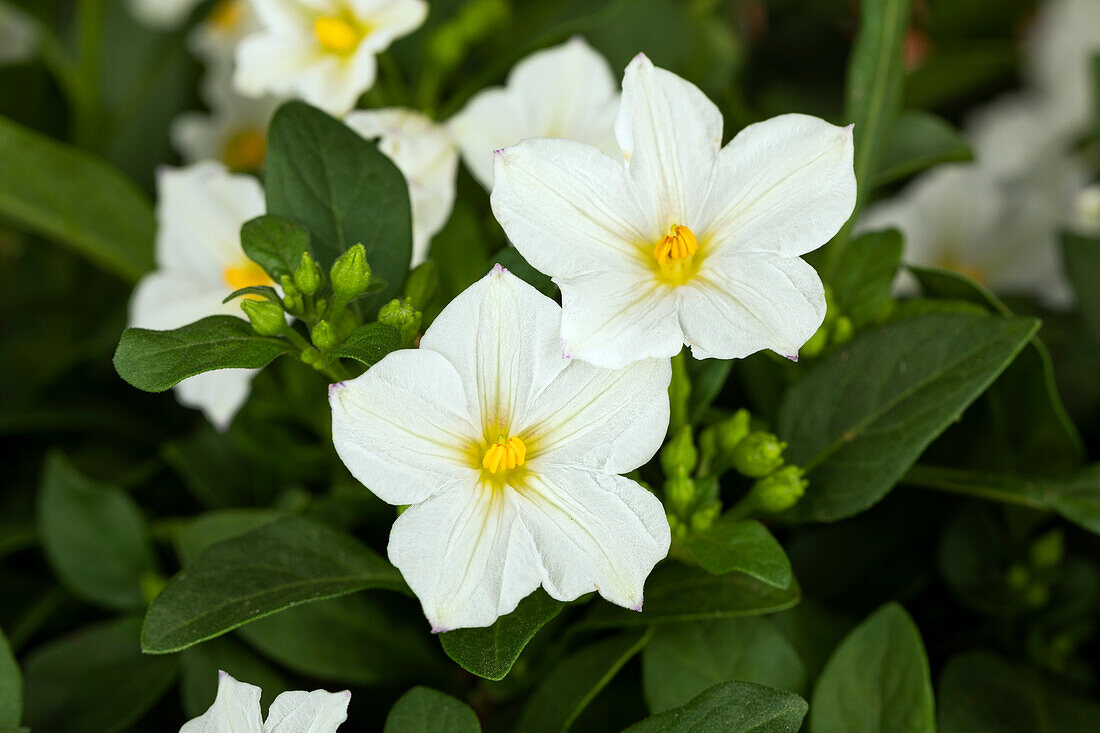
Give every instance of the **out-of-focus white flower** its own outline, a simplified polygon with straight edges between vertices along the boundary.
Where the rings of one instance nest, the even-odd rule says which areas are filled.
[[[1036,165],[1048,165],[1052,155],[1061,160],[1065,156],[1066,141],[1054,118],[1056,113],[1045,96],[1032,92],[1003,95],[972,112],[967,120],[966,135],[972,147],[977,164],[1000,180],[1011,180],[1032,175]]]
[[[145,25],[153,28],[164,29],[175,27],[183,23],[194,9],[203,0],[130,0],[130,6],[131,12],[136,19]]]
[[[360,95],[373,85],[376,77],[376,54],[386,49],[394,40],[411,32],[421,25],[429,9],[425,0],[252,0],[263,28],[243,40],[237,50],[234,82],[239,91],[251,97],[269,93],[281,96],[296,96],[334,115],[343,115],[351,109]]]
[[[272,284],[265,272],[244,255],[239,239],[241,224],[265,212],[264,196],[260,184],[252,176],[229,174],[220,163],[204,162],[186,168],[161,170],[158,175],[156,270],[142,278],[135,290],[130,305],[130,326],[161,330],[175,329],[210,315],[224,314],[243,317],[238,300],[223,304],[226,294],[246,286]],[[228,369],[208,372],[186,379],[175,387],[178,400],[185,405],[201,409],[215,427],[224,430],[247,397],[255,369]]]
[[[1081,189],[1076,197],[1071,227],[1075,232],[1094,237],[1100,237],[1100,183],[1094,183]]]
[[[469,169],[486,189],[491,189],[493,180],[493,151],[512,145],[524,139],[545,137],[570,139],[593,145],[612,155],[619,155],[613,128],[619,104],[619,89],[607,61],[580,37],[575,37],[561,45],[539,51],[522,60],[511,70],[505,86],[487,89],[476,94],[448,124]]]
[[[23,62],[33,57],[36,51],[37,41],[37,32],[33,21],[21,11],[3,2],[0,2],[0,66]]]
[[[1100,0],[1051,0],[1042,4],[1028,39],[1026,62],[1026,72],[1032,84],[1050,99],[1053,120],[1060,130],[1071,135],[1078,135],[1086,128],[1096,107],[1097,100],[1092,71],[1092,59],[1100,50]]]
[[[389,556],[420,600],[434,631],[490,625],[541,584],[551,596],[567,602],[593,590],[615,604],[641,610],[644,582],[653,566],[668,553],[670,532],[661,501],[637,483],[620,475],[647,462],[659,448],[669,424],[669,360],[642,360],[618,372],[563,358],[559,346],[560,307],[499,266],[452,301],[425,332],[418,349],[392,352],[362,376],[330,387],[335,449],[354,476],[387,503],[412,505],[394,522],[389,541]]]
[[[791,358],[820,325],[825,313],[823,286],[816,272],[799,257],[829,241],[851,214],[856,197],[852,131],[806,115],[784,115],[745,128],[722,149],[722,114],[698,88],[638,55],[625,71],[622,102],[615,129],[626,163],[580,142],[548,139],[527,140],[498,153],[491,201],[494,213],[515,246],[534,267],[552,277],[563,293],[562,343],[565,353],[603,367],[615,369],[638,359],[673,356],[689,343],[696,358],[739,358],[767,348]]]
[[[352,694],[348,691],[332,693],[323,690],[285,692],[276,697],[269,709],[267,719],[263,721],[260,701],[262,688],[238,681],[225,672],[220,671],[216,700],[203,715],[184,724],[179,733],[335,733],[347,717],[347,709]]]
[[[189,46],[193,53],[219,72],[227,75],[231,73],[235,49],[243,38],[260,29],[259,20],[249,0],[218,0],[204,20],[195,27],[188,39]]]
[[[393,161],[404,175],[409,189],[413,222],[412,267],[426,260],[432,238],[445,224],[449,218],[454,204],[458,154],[444,128],[424,115],[412,110],[394,108],[372,111],[354,111],[345,118],[346,124],[365,138],[379,138],[379,149]]]

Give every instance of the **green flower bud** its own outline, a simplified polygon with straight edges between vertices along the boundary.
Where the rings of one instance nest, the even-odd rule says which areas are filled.
[[[798,353],[800,357],[812,358],[822,352],[828,341],[828,329],[822,326],[803,344]]]
[[[750,433],[737,443],[731,456],[734,467],[742,474],[751,478],[758,478],[766,476],[781,467],[784,461],[782,455],[786,445],[773,434],[761,431],[755,431]]]
[[[709,475],[717,452],[716,426],[711,425],[700,432],[697,443],[699,455],[698,467],[701,475],[705,476]]]
[[[1045,583],[1037,582],[1030,585],[1026,590],[1024,596],[1024,601],[1030,608],[1038,608],[1044,606],[1049,602],[1051,594],[1049,586]]]
[[[687,538],[688,528],[678,517],[671,513],[667,513],[666,517],[670,527],[671,534],[674,539],[682,541]]]
[[[339,342],[339,338],[336,329],[327,321],[321,320],[311,329],[311,339],[314,345],[321,351],[327,351],[336,346]]]
[[[1008,568],[1005,578],[1006,585],[1011,589],[1019,591],[1024,589],[1028,585],[1031,580],[1031,572],[1022,564],[1016,563]]]
[[[337,258],[330,271],[330,277],[333,290],[337,297],[347,301],[354,299],[365,291],[371,282],[372,276],[371,268],[366,258],[365,249],[362,244],[357,244],[347,250]]]
[[[434,296],[439,286],[438,268],[433,260],[426,260],[409,274],[404,287],[404,294],[411,302],[414,307],[420,310],[424,309]]]
[[[316,366],[320,365],[321,361],[321,357],[320,352],[316,349],[311,347],[300,354],[300,360],[307,365]]]
[[[720,501],[714,500],[706,504],[695,512],[691,518],[691,528],[693,532],[703,532],[709,529],[721,514],[722,506]]]
[[[694,481],[686,475],[676,475],[666,479],[664,486],[665,495],[671,507],[679,514],[686,514],[688,509],[694,501],[696,490]]]
[[[1065,553],[1064,540],[1064,534],[1061,529],[1053,529],[1033,541],[1029,551],[1031,566],[1038,570],[1044,570],[1054,568],[1062,562]]]
[[[691,425],[685,425],[662,449],[660,455],[660,461],[666,477],[690,474],[696,468],[698,455],[692,439]]]
[[[722,455],[731,456],[739,444],[750,434],[750,413],[744,409],[740,409],[731,417],[715,426],[715,436],[718,453]]]
[[[294,285],[303,293],[307,295],[312,295],[317,292],[323,282],[323,273],[319,265],[308,252],[302,252],[300,264],[293,274]]]
[[[254,300],[246,299],[241,302],[242,309],[248,317],[255,332],[263,336],[275,336],[283,333],[287,326],[283,308],[269,300]]]
[[[776,513],[781,512],[795,505],[804,494],[809,482],[803,478],[803,470],[796,466],[786,466],[756,481],[752,491],[753,497],[757,507],[768,513]]]
[[[413,307],[407,297],[403,300],[395,299],[386,304],[380,309],[378,317],[379,322],[396,328],[401,336],[403,344],[407,346],[412,344],[419,330],[422,318],[420,311]]]
[[[292,277],[288,275],[285,275],[280,278],[280,285],[281,285],[285,295],[296,295],[300,293],[295,285]]]
[[[851,339],[854,334],[854,327],[851,320],[846,316],[839,316],[833,326],[832,338],[832,342],[837,345],[845,343]]]
[[[150,604],[159,594],[167,584],[167,578],[154,571],[145,571],[140,574],[138,579],[139,587],[142,598],[146,605]]]

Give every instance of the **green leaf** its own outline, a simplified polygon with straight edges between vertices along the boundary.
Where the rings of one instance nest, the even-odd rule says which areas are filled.
[[[760,522],[754,520],[733,521],[721,521],[705,532],[691,535],[687,542],[688,548],[704,569],[715,575],[722,575],[735,571],[745,574],[775,588],[784,589],[790,585],[793,576],[790,563],[782,547]]]
[[[652,573],[646,585],[644,607],[641,613],[620,608],[607,603],[600,603],[575,628],[593,628],[642,625],[757,615],[780,611],[795,605],[801,597],[801,590],[795,578],[785,589],[778,589],[738,572],[717,576],[709,574],[705,570],[674,563],[664,563]]]
[[[373,322],[360,327],[339,345],[332,349],[329,353],[335,356],[354,359],[367,366],[371,366],[379,361],[389,353],[401,347],[401,338],[399,333],[394,327],[377,322]]]
[[[175,576],[148,608],[142,635],[143,651],[154,654],[174,652],[222,634],[248,622],[297,604],[345,594],[371,587],[405,590],[400,574],[381,557],[349,535],[312,520],[298,517],[281,520],[212,546],[193,563]]]
[[[0,179],[0,214],[23,227],[68,246],[104,268],[132,282],[153,267],[154,218],[151,203],[133,183],[101,159],[0,117],[0,160],[4,160],[4,171]]]
[[[318,260],[327,269],[338,255],[357,243],[363,243],[372,271],[388,283],[387,289],[368,301],[372,310],[400,294],[410,264],[412,233],[410,201],[405,178],[395,164],[373,144],[327,114],[300,102],[288,102],[277,111],[271,123],[266,164],[265,186],[268,212],[291,219],[305,225],[311,233]]]
[[[249,258],[258,264],[277,282],[284,276],[291,276],[300,265],[303,252],[315,256],[311,245],[309,231],[303,226],[295,222],[276,215],[268,214],[250,220],[243,225],[241,231],[241,239],[242,249]]]
[[[1067,732],[1100,730],[1100,706],[1094,701],[1068,693],[1032,670],[1009,663],[990,653],[978,651],[955,655],[948,660],[940,676],[938,687],[940,733],[972,733],[976,731],[995,731],[999,733],[1030,733],[1034,731]]]
[[[205,507],[222,508],[254,504],[270,504],[274,499],[276,484],[267,473],[261,470],[238,451],[230,437],[206,424],[190,436],[164,444],[160,451],[161,457],[179,476],[187,490]]]
[[[532,267],[514,246],[507,246],[498,252],[491,262],[493,266],[499,265],[534,287],[537,290],[548,297],[555,298],[559,290],[549,277]]]
[[[481,727],[476,714],[464,703],[450,696],[426,687],[414,687],[397,700],[387,717],[383,733],[480,733]]]
[[[862,334],[814,366],[785,395],[780,409],[778,433],[789,443],[786,459],[807,469],[811,490],[786,516],[800,520],[831,521],[856,514],[883,498],[937,435],[949,426],[999,375],[1039,328],[1034,319],[954,314],[917,316]]]
[[[209,317],[174,330],[164,331],[130,328],[123,333],[113,359],[115,369],[122,378],[136,388],[150,392],[165,391],[189,377],[212,370],[232,368],[262,368],[278,356],[296,350],[289,342],[282,339],[257,335],[246,320],[225,314]]]
[[[710,688],[684,706],[658,714],[630,727],[623,733],[700,733],[712,731],[726,733],[797,733],[807,712],[807,702],[795,694],[773,689],[749,682],[723,682]]]
[[[652,629],[644,629],[620,634],[594,643],[571,654],[560,661],[553,667],[529,698],[515,729],[531,733],[548,732],[558,733],[568,729],[588,704],[611,680],[622,667],[647,644],[652,635]]]
[[[882,607],[851,632],[834,652],[816,684],[810,705],[810,725],[814,733],[935,733],[934,702],[928,662],[918,629],[901,606],[891,603]]]
[[[700,422],[704,414],[721,392],[733,366],[733,360],[711,359],[698,360],[693,358],[686,359],[686,365],[691,384],[691,390],[688,402],[688,414],[689,422],[693,424]]]
[[[949,123],[938,116],[922,110],[908,110],[897,116],[886,137],[873,180],[875,186],[890,183],[941,163],[969,161],[974,157],[966,138]]]
[[[501,680],[508,674],[522,651],[539,630],[560,613],[565,604],[551,598],[540,588],[519,603],[513,612],[500,618],[490,627],[462,629],[439,634],[439,639],[443,649],[449,657],[467,671],[486,679]]]
[[[645,697],[651,711],[657,713],[686,704],[705,690],[721,682],[740,680],[792,691],[801,691],[806,683],[806,673],[798,654],[772,621],[766,618],[733,618],[712,621],[662,625],[656,628],[654,637],[643,653],[642,662]]]
[[[895,229],[865,234],[851,241],[844,251],[838,268],[830,283],[833,299],[831,305],[835,307],[837,312],[851,319],[853,325],[858,331],[875,322],[891,297],[892,284],[898,268],[903,248],[902,236]]]
[[[83,476],[59,453],[53,453],[47,459],[38,498],[39,532],[47,558],[55,573],[65,586],[80,597],[105,607],[122,610],[140,607],[143,603],[141,588],[142,576],[155,570],[154,557],[142,511],[131,498],[120,489],[91,481]]]
[[[234,291],[225,297],[222,302],[224,304],[241,297],[249,295],[258,295],[265,299],[278,305],[282,306],[282,301],[277,292],[272,286],[248,286]]]
[[[21,674],[12,650],[2,629],[0,629],[0,729],[13,728],[18,726],[22,718],[23,698],[23,684]]]
[[[1064,269],[1074,288],[1080,312],[1096,344],[1100,345],[1100,239],[1071,234],[1063,234],[1062,243],[1065,264]]]
[[[185,715],[189,720],[202,715],[215,701],[220,671],[225,671],[237,680],[261,687],[261,707],[266,710],[277,695],[290,688],[290,683],[278,671],[239,641],[230,636],[224,636],[187,649],[180,653],[180,683],[181,699]]]
[[[52,733],[113,733],[129,730],[172,688],[178,672],[177,660],[167,657],[154,657],[141,654],[139,643],[140,618],[125,617],[86,627],[41,646],[25,660],[25,724],[34,730]]]
[[[253,508],[243,508],[207,512],[193,518],[178,526],[172,533],[173,546],[182,566],[188,566],[208,548],[218,543],[246,533],[284,517],[285,513],[277,509]]]
[[[1015,77],[1018,72],[1019,58],[1019,44],[1013,39],[1007,37],[984,40],[973,35],[955,40],[944,39],[930,56],[905,79],[904,99],[906,106],[914,108],[941,108],[955,105]]]

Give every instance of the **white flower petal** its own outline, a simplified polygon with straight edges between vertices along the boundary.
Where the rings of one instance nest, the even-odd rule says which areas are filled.
[[[355,478],[383,500],[392,504],[408,504],[422,501],[439,492],[456,490],[458,486],[476,484],[478,473],[468,452],[481,432],[469,419],[461,380],[454,367],[443,356],[428,349],[394,351],[357,379],[334,385],[329,389],[333,417],[333,442],[338,454]]]
[[[470,483],[439,494],[405,510],[392,527],[387,554],[421,602],[425,613],[435,632],[490,625],[500,616],[511,612],[521,600],[538,587],[541,579],[540,569],[530,535],[516,516],[514,490],[506,486],[497,490]]]
[[[261,717],[260,701],[261,691],[259,687],[238,681],[223,671],[219,673],[219,681],[216,699],[209,709],[201,716],[185,723],[179,733],[264,733]]]
[[[247,96],[257,97],[269,92],[284,95],[297,94],[297,87],[304,73],[315,65],[323,56],[316,42],[310,37],[300,34],[277,34],[266,32],[259,32],[245,38],[237,47],[233,82],[238,91]]]
[[[397,38],[409,34],[420,26],[428,15],[428,3],[423,0],[351,0],[351,5],[357,15],[375,29],[364,40],[364,44],[376,52],[384,50]]]
[[[680,314],[685,337],[695,358],[742,358],[763,349],[769,349],[789,358],[794,358],[802,344],[814,334],[823,321],[826,309],[822,282],[814,269],[800,259],[748,252],[725,258],[720,269],[705,268],[695,280],[680,289]]]
[[[641,610],[644,582],[654,565],[666,556],[670,543],[670,531],[663,506],[658,498],[635,482],[621,476],[562,466],[554,466],[532,474],[523,490],[516,492],[516,512],[534,540],[544,572],[543,585],[552,597],[567,602],[595,589],[607,600],[624,607]]]
[[[34,57],[38,44],[38,31],[34,22],[20,10],[5,3],[0,3],[0,66],[28,61]]]
[[[278,695],[272,703],[264,727],[264,733],[335,733],[340,725],[347,720],[347,710],[352,693],[346,691],[335,693],[319,690],[309,691],[289,691]]]
[[[847,221],[855,205],[856,187],[853,165],[854,150],[851,127],[837,127],[810,115],[786,114],[746,127],[720,152],[714,175],[714,182],[701,218],[703,224],[702,237],[714,235],[713,247],[720,250],[776,252],[786,257],[800,256],[825,244]]]
[[[130,0],[130,10],[134,17],[143,24],[152,28],[167,29],[181,25],[201,0]]]
[[[354,107],[360,95],[374,84],[377,71],[377,63],[373,51],[363,43],[351,58],[345,59],[327,54],[317,60],[294,79],[292,91],[309,103],[335,116],[344,115]]]
[[[183,405],[201,410],[213,426],[218,430],[224,432],[230,425],[234,417],[245,402],[250,392],[251,382],[260,369],[222,369],[199,374],[182,381],[174,388],[179,402]]]

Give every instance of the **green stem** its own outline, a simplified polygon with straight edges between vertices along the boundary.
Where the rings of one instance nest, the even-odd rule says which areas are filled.
[[[99,136],[101,118],[99,104],[100,63],[101,57],[100,49],[105,8],[105,0],[82,0],[78,3],[77,20],[77,31],[76,70],[80,81],[79,92],[74,99],[73,134],[74,142],[82,147],[92,150]]]

